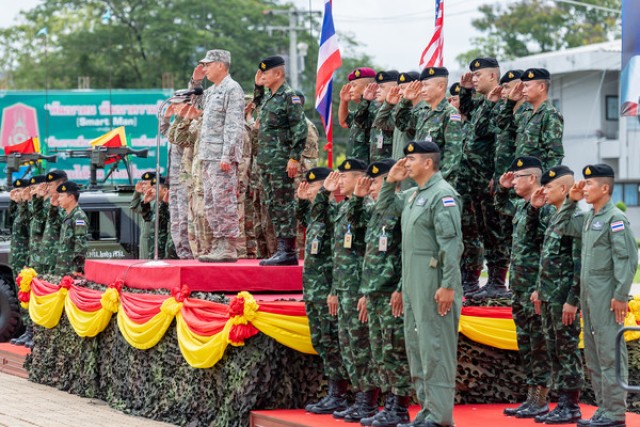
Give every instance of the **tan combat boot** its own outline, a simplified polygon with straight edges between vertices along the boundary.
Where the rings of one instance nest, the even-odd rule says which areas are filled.
[[[203,262],[220,262],[219,260],[221,249],[222,243],[222,239],[213,239],[211,243],[211,249],[205,254],[201,255],[197,257],[198,261]]]
[[[235,238],[221,238],[219,246],[219,251],[220,252],[216,253],[217,258],[215,262],[237,262],[238,258],[237,247],[236,248],[237,243]]]

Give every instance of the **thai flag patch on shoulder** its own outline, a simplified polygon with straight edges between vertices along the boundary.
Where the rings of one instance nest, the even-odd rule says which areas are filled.
[[[611,223],[610,226],[612,232],[616,232],[621,231],[625,229],[624,223],[621,219],[620,221],[616,221]]]
[[[80,219],[77,219],[75,225],[78,226],[85,226],[86,224],[84,220]]]
[[[461,121],[461,115],[459,114],[451,114],[450,116],[450,120],[453,121]]]
[[[456,206],[456,203],[454,198],[452,197],[446,197],[442,199],[443,205],[446,207],[451,207]]]
[[[301,104],[301,100],[299,96],[295,95],[297,96],[292,96],[291,99],[292,103],[295,104]]]

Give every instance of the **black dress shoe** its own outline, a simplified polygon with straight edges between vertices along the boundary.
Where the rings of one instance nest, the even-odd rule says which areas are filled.
[[[626,423],[624,420],[622,421],[611,420],[611,419],[605,416],[603,416],[594,420],[592,419],[588,425],[590,427],[626,427]]]

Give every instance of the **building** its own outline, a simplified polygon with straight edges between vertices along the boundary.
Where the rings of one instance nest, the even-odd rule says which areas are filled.
[[[502,70],[538,67],[547,68],[553,76],[550,94],[553,103],[563,114],[565,121],[563,141],[565,150],[565,158],[564,163],[578,173],[586,163],[607,163],[616,171],[616,181],[613,198],[615,202],[623,201],[628,207],[627,213],[636,236],[640,236],[640,204],[639,200],[640,180],[640,117],[620,117],[619,89],[620,85],[621,51],[621,41],[618,40],[559,51],[540,54],[500,63]]]

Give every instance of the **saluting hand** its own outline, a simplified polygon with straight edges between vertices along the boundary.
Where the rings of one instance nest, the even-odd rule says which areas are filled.
[[[368,84],[363,93],[363,97],[365,100],[372,101],[376,98],[377,90],[378,92],[378,84],[374,83],[369,83],[371,84]]]
[[[503,87],[498,85],[486,96],[489,101],[494,103],[499,101],[501,98],[503,90]]]
[[[461,76],[460,85],[465,88],[468,89],[472,89],[473,87],[473,75],[471,72],[467,72]]]
[[[536,190],[535,190],[530,199],[530,203],[534,208],[538,209],[544,206],[545,202],[544,187],[540,187]]]
[[[523,91],[524,87],[524,83],[523,82],[519,82],[514,85],[514,86],[508,95],[508,99],[510,100],[517,101],[521,100],[524,96]]]
[[[499,182],[502,187],[508,189],[513,187],[514,176],[513,172],[509,171],[509,172],[504,173],[500,178]]]
[[[337,295],[329,295],[327,298],[327,303],[329,311],[330,316],[337,316],[338,312],[338,299]]]
[[[368,176],[364,175],[360,177],[359,177],[356,183],[356,185],[354,191],[354,195],[358,197],[364,197],[368,194],[370,186],[371,186],[371,180]]]
[[[198,64],[194,69],[192,76],[193,80],[203,80],[206,75],[203,64]]]
[[[403,314],[403,307],[402,296],[401,292],[397,291],[394,291],[391,296],[390,301],[391,308],[392,312],[392,315],[397,318],[402,316]]]
[[[390,183],[399,182],[405,180],[408,176],[408,172],[405,166],[407,159],[403,158],[396,162],[389,172],[386,179]]]
[[[401,98],[401,88],[398,86],[393,86],[388,92],[385,99],[387,103],[391,105],[395,105],[399,103]]]
[[[298,187],[296,194],[298,199],[303,200],[307,200],[309,199],[308,190],[309,186],[308,182],[304,181],[302,181]]]
[[[336,191],[338,189],[339,185],[340,173],[337,171],[332,171],[329,175],[325,180],[323,184],[323,186],[327,191],[332,192]]]
[[[573,201],[577,202],[583,199],[584,197],[584,189],[586,182],[585,180],[581,180],[577,182],[571,187],[571,188],[569,192],[569,196]]]
[[[422,83],[419,81],[412,81],[414,82],[410,82],[404,90],[403,96],[405,100],[414,101],[420,96],[422,88]]]
[[[349,92],[350,90],[350,86],[351,85],[347,84],[341,88],[340,93],[340,101],[343,102],[348,102],[351,100],[351,96]]]
[[[454,299],[455,293],[455,289],[439,288],[436,293],[434,297],[438,307],[438,312],[440,316],[444,316],[448,314],[452,307]]]
[[[357,307],[358,311],[358,318],[361,323],[367,323],[368,321],[368,316],[366,302],[366,297],[362,296],[358,301]]]

